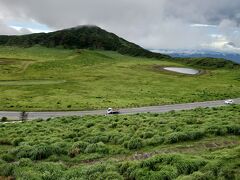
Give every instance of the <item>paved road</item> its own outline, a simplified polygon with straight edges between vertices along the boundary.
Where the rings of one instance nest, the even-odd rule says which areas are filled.
[[[176,104],[172,105],[152,106],[147,107],[131,108],[119,109],[121,114],[127,114],[146,113],[148,112],[153,113],[161,113],[168,112],[173,110],[177,111],[181,110],[185,110],[194,109],[200,107],[204,108],[205,107],[216,107],[225,106],[224,101],[225,100],[219,100],[215,101],[199,102],[194,103]],[[28,112],[28,118],[29,120],[38,119],[45,119],[53,117],[72,116],[76,116],[97,115],[104,115],[106,114],[106,110],[93,110],[91,111],[74,111],[54,112]],[[11,120],[18,120],[20,116],[20,112],[19,112],[0,111],[0,118],[2,117],[6,117]],[[236,98],[238,99],[233,99],[236,104],[240,104],[240,98]]]

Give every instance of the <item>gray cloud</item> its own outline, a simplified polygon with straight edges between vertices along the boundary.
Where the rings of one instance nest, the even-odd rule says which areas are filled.
[[[226,36],[226,39],[233,40],[237,35],[233,35],[229,27],[235,28],[239,26],[240,22],[240,0],[130,0],[120,0],[116,1],[110,0],[43,0],[39,1],[35,0],[0,0],[0,17],[6,21],[11,20],[20,21],[35,21],[47,25],[53,29],[60,29],[83,24],[95,24],[126,38],[143,46],[149,48],[195,48],[205,43],[210,43],[215,40],[210,36],[207,28],[194,28],[189,25],[194,23],[203,24],[210,24],[215,25],[219,32]],[[240,40],[236,40],[235,44],[240,44]]]
[[[0,34],[12,35],[20,33],[18,31],[13,28],[9,27],[0,20]]]

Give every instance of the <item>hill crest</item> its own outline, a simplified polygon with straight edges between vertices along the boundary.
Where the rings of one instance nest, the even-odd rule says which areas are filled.
[[[16,36],[18,35],[11,36],[3,35],[0,36],[0,45],[18,46],[25,47],[31,47],[37,45],[54,48],[55,47],[62,47],[68,49],[98,49],[103,50],[116,51],[123,54],[134,56],[140,56],[144,57],[161,59],[164,58],[169,58],[170,56],[152,52],[145,49],[116,35],[105,30],[97,26],[93,25],[86,25],[82,26],[78,26],[67,29],[59,30],[54,32],[46,33],[40,33],[25,35]]]

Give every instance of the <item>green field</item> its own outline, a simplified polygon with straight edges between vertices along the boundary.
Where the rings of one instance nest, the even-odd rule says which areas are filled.
[[[29,122],[13,124],[0,124],[0,177],[14,177],[19,180],[34,179],[85,179],[157,179],[238,179],[240,175],[240,105],[209,109],[200,109],[162,114],[148,114],[109,116],[67,117],[57,118],[45,121],[40,120]]]
[[[204,70],[204,73],[194,76],[185,75],[163,71],[161,67],[168,66],[185,66],[170,60],[158,60],[146,58],[140,58],[121,55],[117,53],[108,51],[74,50],[54,49],[37,46],[29,48],[5,47],[0,45],[0,110],[75,110],[98,109],[110,107],[131,107],[190,102],[240,97],[240,73],[239,69],[233,69],[221,68]]]

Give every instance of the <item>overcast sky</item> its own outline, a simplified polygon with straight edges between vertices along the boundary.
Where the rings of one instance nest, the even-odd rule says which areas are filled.
[[[115,0],[22,0],[0,0],[0,34],[22,34],[42,32],[47,32],[70,27],[87,24],[96,25],[114,33],[149,49],[160,49],[164,48],[177,49],[194,49],[201,48],[222,50],[229,51],[240,51],[240,33],[239,29],[240,19],[240,0]]]

